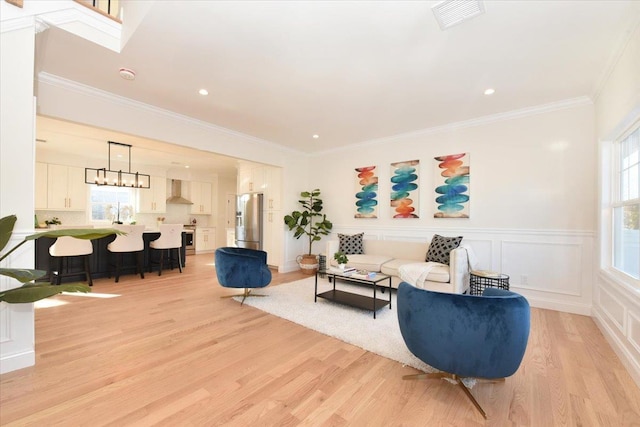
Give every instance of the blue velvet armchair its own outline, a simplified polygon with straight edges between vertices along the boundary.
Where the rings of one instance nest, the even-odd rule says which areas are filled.
[[[272,275],[267,265],[267,253],[263,251],[244,248],[230,247],[221,247],[216,250],[215,255],[215,263],[217,278],[220,285],[224,287],[233,288],[245,288],[242,294],[224,296],[224,298],[238,296],[243,296],[241,303],[242,305],[247,296],[263,296],[265,295],[251,294],[251,289],[266,287],[271,281]]]
[[[482,296],[442,293],[417,288],[403,281],[399,286],[397,296],[398,319],[402,336],[409,350],[418,358],[441,372],[430,374],[406,375],[403,379],[448,378],[460,385],[466,394],[486,419],[486,413],[461,380],[468,377],[501,380],[515,373],[520,365],[526,349],[530,328],[530,308],[526,299],[517,293],[487,287]]]

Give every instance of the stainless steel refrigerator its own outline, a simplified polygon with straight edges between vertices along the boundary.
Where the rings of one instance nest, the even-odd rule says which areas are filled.
[[[259,193],[251,193],[249,194],[241,194],[237,196],[235,233],[236,245],[238,247],[263,250],[263,194]]]

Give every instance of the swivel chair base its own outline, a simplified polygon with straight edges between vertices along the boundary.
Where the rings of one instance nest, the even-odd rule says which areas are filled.
[[[268,295],[257,294],[253,294],[251,293],[251,289],[247,288],[244,288],[244,292],[241,294],[226,295],[219,297],[222,298],[230,298],[243,296],[241,303],[242,306],[243,304],[245,299],[250,296],[253,297],[265,297]]]
[[[467,396],[472,402],[476,408],[482,415],[487,420],[487,415],[486,413],[467,387],[464,384],[461,377],[457,376],[457,375],[445,372],[437,372],[435,373],[427,373],[408,375],[404,375],[402,379],[407,380],[430,379],[445,379],[453,382],[459,385],[463,390]],[[505,380],[503,377],[499,379],[491,379],[485,380],[492,382],[501,382]]]

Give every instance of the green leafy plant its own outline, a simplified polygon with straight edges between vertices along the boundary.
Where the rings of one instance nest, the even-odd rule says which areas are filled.
[[[42,278],[48,273],[42,270],[11,268],[0,268],[0,275],[7,276],[17,280],[24,285],[16,288],[0,291],[0,300],[9,303],[30,303],[64,292],[90,292],[89,286],[80,283],[66,284],[58,286],[43,282],[35,284],[35,280]],[[69,236],[82,239],[96,239],[115,234],[125,234],[120,231],[113,229],[71,229],[51,230],[26,236],[23,240],[8,251],[3,252],[10,240],[17,218],[14,214],[0,219],[0,263],[12,253],[25,243],[43,237],[57,238],[58,237]]]
[[[298,211],[294,211],[284,217],[284,221],[290,231],[294,231],[294,237],[297,239],[304,235],[308,236],[309,242],[308,254],[311,255],[313,242],[321,240],[322,236],[329,234],[333,226],[331,222],[327,220],[326,215],[322,213],[323,205],[319,188],[312,191],[304,191],[299,194],[303,199],[299,200],[303,210]]]
[[[348,259],[347,255],[340,251],[339,251],[334,254],[334,258],[338,264],[344,264],[348,263]]]

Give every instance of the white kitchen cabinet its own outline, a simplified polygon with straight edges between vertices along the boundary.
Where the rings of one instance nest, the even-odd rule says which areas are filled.
[[[267,254],[267,264],[271,266],[277,267],[281,264],[281,259],[283,235],[283,223],[281,210],[263,211],[263,249]]]
[[[137,213],[166,213],[167,183],[165,177],[161,177],[151,176],[150,181],[150,189],[138,189],[138,206]]]
[[[48,178],[48,168],[46,163],[36,162],[35,167],[35,209],[40,210],[47,209],[48,205],[48,186],[47,182]]]
[[[265,192],[264,190],[265,198],[265,210],[281,210],[282,169],[275,167],[265,167],[265,175],[264,184]]]
[[[47,164],[47,209],[51,210],[84,211],[87,207],[87,185],[85,184],[84,169],[70,166]]]
[[[203,227],[197,227],[195,231],[195,250],[196,254],[210,252],[214,252],[216,248],[216,237],[215,228]]]
[[[265,166],[254,166],[244,165],[239,168],[238,175],[238,194],[258,192],[264,192],[265,186]]]
[[[193,214],[212,214],[212,184],[207,182],[203,182],[191,181],[191,200],[193,203],[190,208],[190,212]]]
[[[242,165],[239,170],[238,177],[238,194],[257,192],[264,194],[263,201],[263,250],[267,252],[267,261],[270,266],[279,267],[282,258],[283,226],[281,197],[282,193],[282,169],[277,167],[273,167],[262,165],[258,166],[246,165]]]
[[[246,167],[241,166],[238,171],[237,185],[238,193],[239,194],[251,192],[252,184],[252,180],[251,169]]]

